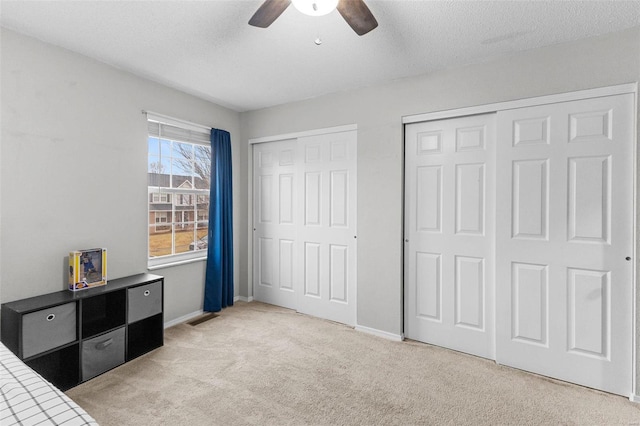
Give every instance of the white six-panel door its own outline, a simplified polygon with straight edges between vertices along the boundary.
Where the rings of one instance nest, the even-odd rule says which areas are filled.
[[[356,323],[357,242],[356,237],[356,202],[357,198],[356,161],[356,131],[346,131],[297,138],[293,140],[254,144],[254,175],[253,179],[254,211],[253,249],[254,253],[254,296],[257,300],[293,309],[312,315],[351,325]]]
[[[633,186],[633,95],[628,94],[498,112],[498,163],[497,304],[497,362],[599,389],[628,396],[632,385],[632,322]]]
[[[352,131],[299,138],[298,145],[302,155],[300,166],[301,195],[299,239],[301,243],[300,250],[301,256],[300,263],[301,269],[298,311],[350,325],[356,324],[355,300],[356,296],[356,163],[356,132]]]
[[[495,114],[467,117],[406,125],[406,177],[405,268],[405,333],[406,337],[493,359],[494,349],[494,258],[494,140]]]
[[[254,254],[253,258],[254,296],[257,300],[295,310],[297,301],[295,281],[296,277],[297,251],[297,231],[299,220],[296,206],[298,202],[297,191],[296,163],[298,159],[295,139],[254,145],[253,192],[253,242]]]

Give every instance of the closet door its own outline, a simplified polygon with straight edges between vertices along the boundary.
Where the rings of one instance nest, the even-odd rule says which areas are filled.
[[[494,195],[495,191],[494,170],[495,114],[489,114],[406,125],[405,131],[405,324],[406,337],[488,358],[494,358]]]
[[[297,310],[304,313],[350,325],[356,324],[356,287],[357,275],[356,204],[357,200],[356,149],[356,130],[297,138],[293,140],[254,144],[253,208],[254,294],[256,300]]]
[[[298,198],[296,192],[297,185],[295,171],[297,156],[297,147],[295,139],[254,145],[253,204],[253,264],[254,296],[256,300],[289,308],[296,309],[296,276],[299,263],[297,241],[298,223],[297,210]]]
[[[300,261],[299,280],[301,287],[298,293],[298,311],[350,325],[356,324],[356,288],[357,256],[356,224],[357,180],[356,131],[350,131],[299,138],[298,143],[301,154],[298,171],[300,193],[299,220]]]
[[[498,112],[497,247],[497,362],[526,370],[626,396],[630,396],[632,383],[633,189],[633,95],[628,94]]]

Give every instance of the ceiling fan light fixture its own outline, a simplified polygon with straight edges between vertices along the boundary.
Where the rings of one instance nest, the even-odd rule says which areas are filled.
[[[336,9],[339,0],[292,0],[294,7],[302,13],[311,16],[322,16],[327,14],[331,12]]]

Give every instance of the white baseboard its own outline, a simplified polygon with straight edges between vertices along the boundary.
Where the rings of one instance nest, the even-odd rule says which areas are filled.
[[[204,311],[203,310],[200,310],[184,315],[180,317],[164,323],[164,327],[165,329],[173,326],[187,321],[198,316],[203,315]]]
[[[254,300],[252,296],[248,297],[241,296],[238,296],[234,297],[234,302],[239,301],[247,302],[251,302]]]
[[[629,398],[630,401],[636,403],[640,403],[640,395],[634,394],[632,394]]]
[[[360,325],[356,325],[354,330],[374,335],[380,337],[395,341],[404,341],[404,336],[400,334],[396,334]]]

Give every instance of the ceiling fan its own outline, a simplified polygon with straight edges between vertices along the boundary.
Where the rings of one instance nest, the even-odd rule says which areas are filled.
[[[356,33],[361,36],[376,28],[378,24],[375,18],[363,0],[265,0],[249,21],[249,25],[267,29],[284,11],[292,2],[297,9],[306,14],[314,16],[320,16],[329,13],[337,8],[338,11],[345,20]]]

